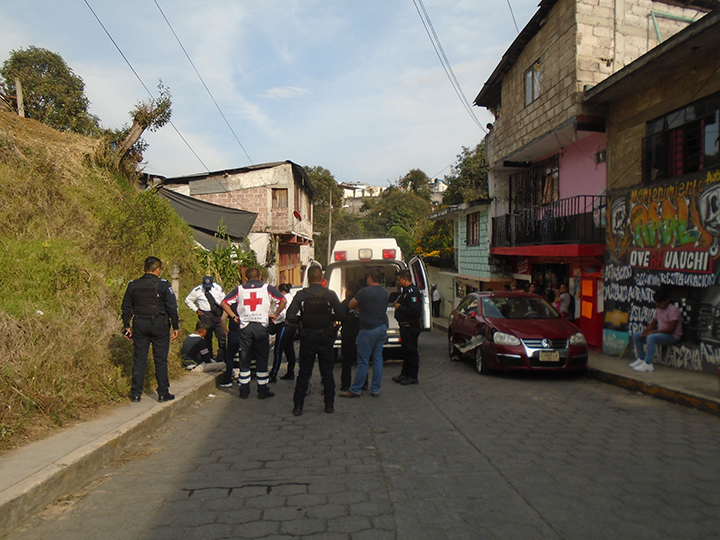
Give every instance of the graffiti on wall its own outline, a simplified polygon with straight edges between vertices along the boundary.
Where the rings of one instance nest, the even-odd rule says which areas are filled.
[[[706,171],[691,178],[656,186],[642,186],[608,194],[604,300],[605,312],[606,347],[610,353],[618,353],[620,335],[624,336],[625,348],[629,342],[629,335],[643,330],[652,320],[655,310],[653,295],[660,287],[667,286],[672,301],[682,312],[684,319],[684,336],[680,343],[665,352],[662,362],[696,371],[709,370],[720,363],[720,290],[718,275],[720,271],[720,171]]]

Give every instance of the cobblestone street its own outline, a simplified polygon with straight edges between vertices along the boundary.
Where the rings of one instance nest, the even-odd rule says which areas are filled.
[[[82,491],[70,495],[6,537],[12,540],[292,538],[333,539],[610,539],[717,538],[720,530],[720,418],[584,378],[536,374],[479,376],[471,365],[447,360],[445,335],[438,331],[421,336],[421,384],[402,387],[389,379],[400,371],[399,363],[386,363],[380,398],[337,399],[334,415],[324,414],[317,371],[302,417],[291,416],[293,382],[280,380],[274,387],[276,398],[257,400],[254,385],[250,400],[239,400],[236,387],[199,400],[190,412],[170,421],[154,436],[99,473]]]

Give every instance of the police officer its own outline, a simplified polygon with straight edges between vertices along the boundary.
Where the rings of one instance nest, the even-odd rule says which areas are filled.
[[[129,283],[124,296],[121,309],[125,338],[133,340],[134,356],[132,375],[131,401],[140,402],[143,391],[148,352],[152,342],[159,403],[172,400],[175,396],[169,393],[169,385],[167,361],[170,340],[177,338],[179,329],[177,301],[170,283],[159,277],[162,271],[162,263],[157,257],[148,257],[144,264],[145,274],[140,278]]]
[[[290,323],[300,323],[300,347],[299,370],[294,395],[294,405],[293,414],[298,417],[302,414],[305,399],[316,356],[317,356],[324,392],[325,413],[334,413],[335,384],[333,372],[335,359],[333,348],[336,335],[335,321],[342,321],[345,317],[345,311],[335,293],[322,287],[322,269],[318,266],[312,266],[308,271],[309,286],[296,294],[288,310],[286,317]]]
[[[404,385],[418,384],[419,359],[418,346],[418,340],[421,330],[422,304],[422,296],[411,280],[411,275],[407,269],[398,273],[398,282],[403,289],[395,304],[395,317],[400,327],[401,347],[401,353],[403,357],[403,365],[400,375],[392,378],[394,382]]]
[[[216,358],[218,362],[224,362],[227,338],[227,332],[222,317],[223,311],[221,304],[225,296],[221,286],[213,281],[212,276],[205,276],[201,284],[191,290],[185,299],[185,303],[188,308],[197,313],[199,319],[208,330],[204,338],[211,357],[213,354],[213,333],[218,337],[218,353]]]

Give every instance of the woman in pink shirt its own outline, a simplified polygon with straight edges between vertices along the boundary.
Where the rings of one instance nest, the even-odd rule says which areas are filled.
[[[637,359],[629,365],[637,372],[654,372],[653,359],[658,345],[672,345],[677,343],[682,335],[682,315],[676,306],[670,303],[667,292],[662,289],[653,294],[657,308],[652,321],[642,333],[636,333],[632,336],[636,347]]]

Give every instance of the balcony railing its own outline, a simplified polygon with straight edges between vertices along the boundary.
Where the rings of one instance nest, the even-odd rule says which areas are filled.
[[[605,242],[605,210],[606,198],[602,196],[578,196],[561,200],[546,205],[530,207],[514,213],[492,218],[493,230],[492,247],[508,247],[553,244],[592,244]]]

